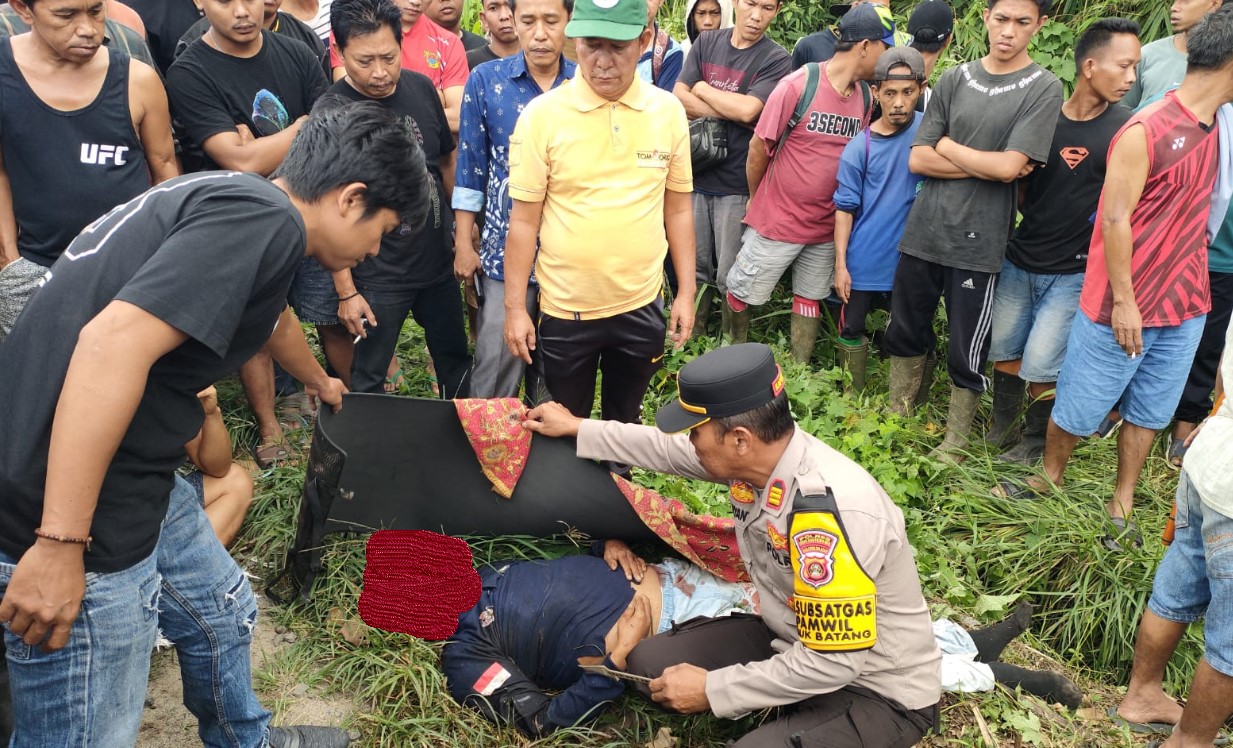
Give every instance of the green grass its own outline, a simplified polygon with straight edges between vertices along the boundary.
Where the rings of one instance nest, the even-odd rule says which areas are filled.
[[[885,413],[885,363],[871,361],[869,390],[861,397],[841,393],[843,373],[832,369],[833,326],[818,343],[812,367],[792,363],[786,351],[787,299],[782,296],[756,313],[752,336],[774,347],[787,377],[794,414],[801,426],[859,462],[875,476],[904,511],[925,590],[936,615],[946,615],[968,624],[997,621],[1022,597],[1038,605],[1036,627],[1009,650],[1008,661],[1067,671],[1085,690],[1099,711],[1116,702],[1130,664],[1135,632],[1162,548],[1159,538],[1177,478],[1154,452],[1139,487],[1137,520],[1146,540],[1143,551],[1112,554],[1098,543],[1104,532],[1103,506],[1111,491],[1116,459],[1114,440],[1082,442],[1071,464],[1065,489],[1039,502],[1012,502],[991,497],[987,489],[1002,477],[1023,477],[1024,470],[1000,465],[980,441],[961,468],[942,467],[923,457],[941,438],[947,383],[939,370],[931,405],[915,418],[904,419]],[[666,715],[635,697],[624,697],[591,729],[573,729],[533,743],[514,732],[496,728],[451,700],[438,667],[441,645],[367,628],[363,645],[349,645],[340,634],[338,617],[355,617],[364,561],[364,537],[330,536],[324,546],[325,569],[307,606],[273,610],[274,621],[295,631],[298,639],[258,674],[258,686],[267,703],[277,711],[294,683],[307,683],[352,698],[359,707],[350,726],[363,732],[362,746],[642,746],[666,725],[684,746],[719,746],[757,725],[766,713],[736,721]],[[1142,745],[1102,720],[1084,721],[1027,697],[1000,692],[944,700],[944,732],[928,745],[987,746],[986,729],[997,745],[1086,746]],[[255,575],[268,579],[278,571],[293,539],[304,472],[303,460],[262,472],[257,481],[257,497],[233,552]],[[502,558],[546,558],[579,552],[580,538],[468,538],[478,562]],[[697,511],[727,512],[727,500],[722,487],[641,471],[637,477],[651,487],[682,499]],[[697,339],[668,354],[645,399],[647,413],[675,395],[675,373],[682,364],[716,344]],[[407,394],[429,395],[422,333],[409,322],[398,349],[408,381]],[[1169,672],[1168,688],[1182,696],[1203,644],[1198,627],[1187,636]],[[234,382],[219,388],[229,425],[239,444],[252,439],[252,427]]]

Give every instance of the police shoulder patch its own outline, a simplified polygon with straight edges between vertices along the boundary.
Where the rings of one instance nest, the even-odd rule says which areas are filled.
[[[778,510],[782,505],[784,494],[786,490],[786,483],[781,479],[775,479],[769,486],[766,492],[765,505],[768,510]]]

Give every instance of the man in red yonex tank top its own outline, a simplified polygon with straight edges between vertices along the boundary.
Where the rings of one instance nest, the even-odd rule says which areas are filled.
[[[1046,476],[1059,486],[1068,460],[1081,435],[1091,434],[1120,396],[1124,423],[1118,442],[1119,462],[1115,492],[1106,507],[1115,528],[1105,544],[1113,549],[1140,542],[1131,517],[1136,482],[1156,432],[1168,425],[1180,397],[1210,304],[1205,233],[1218,156],[1216,109],[1233,99],[1233,8],[1226,6],[1195,27],[1190,38],[1187,75],[1180,87],[1130,119],[1112,141],[1080,302],[1057,387],[1057,402],[1048,428],[1044,465]],[[1000,489],[1010,496],[1034,497],[1044,489],[1044,482],[1035,478],[1023,487],[1004,482]]]

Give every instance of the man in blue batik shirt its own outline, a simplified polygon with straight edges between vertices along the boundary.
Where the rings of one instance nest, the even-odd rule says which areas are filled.
[[[573,9],[573,0],[509,0],[523,51],[510,57],[485,63],[473,70],[466,84],[461,111],[455,188],[451,199],[456,221],[455,274],[461,279],[474,278],[480,301],[470,396],[478,398],[517,397],[525,364],[510,354],[504,342],[504,251],[511,207],[507,186],[509,174],[508,143],[520,112],[533,98],[573,77],[577,66],[562,56],[565,40],[564,30]],[[483,212],[481,249],[477,255],[472,244],[472,232],[479,212]],[[527,309],[534,316],[538,289],[532,282],[527,289]]]

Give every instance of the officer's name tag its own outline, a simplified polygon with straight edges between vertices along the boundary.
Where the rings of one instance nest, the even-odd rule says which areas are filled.
[[[666,151],[661,151],[657,150],[639,150],[635,152],[636,158],[637,166],[641,168],[668,168],[673,153]]]
[[[866,649],[876,641],[876,599],[873,595],[856,598],[811,598],[798,595],[792,599],[792,606],[797,618],[797,630],[803,644],[808,648],[826,651],[845,651]]]

